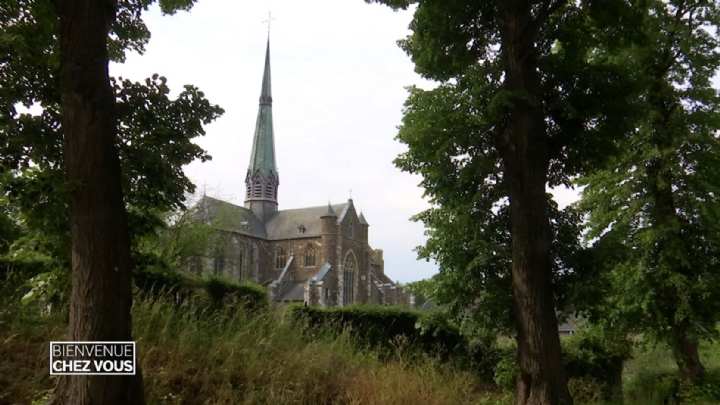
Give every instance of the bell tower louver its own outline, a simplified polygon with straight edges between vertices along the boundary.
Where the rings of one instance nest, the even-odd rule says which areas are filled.
[[[278,204],[277,197],[279,182],[279,177],[276,165],[272,113],[271,79],[270,68],[270,47],[268,38],[261,92],[250,160],[246,176],[246,190],[245,207],[253,211],[258,218],[264,222],[277,211]]]

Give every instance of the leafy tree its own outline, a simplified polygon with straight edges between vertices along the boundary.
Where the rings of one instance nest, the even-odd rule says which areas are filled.
[[[156,261],[172,270],[192,268],[191,261],[207,255],[213,248],[227,243],[227,236],[216,230],[222,227],[221,219],[232,214],[220,211],[211,224],[204,220],[202,212],[202,204],[198,203],[193,207],[176,211],[167,215],[164,221],[167,225],[156,234],[149,235],[141,239],[139,249],[141,254]]]
[[[509,226],[509,211],[507,206],[485,215],[485,223],[475,206],[477,202],[467,201],[454,208],[447,206],[430,208],[415,217],[426,225],[428,239],[425,245],[418,248],[419,258],[433,259],[441,263],[440,273],[428,280],[429,288],[422,289],[432,297],[434,303],[446,306],[457,319],[465,333],[482,336],[512,335],[516,333],[516,321],[512,307],[511,272],[511,238]],[[553,258],[552,273],[556,307],[560,313],[572,311],[581,300],[578,296],[585,292],[582,283],[588,279],[587,271],[594,269],[586,265],[586,251],[580,246],[581,220],[579,212],[571,207],[561,210],[551,200],[550,209],[552,242],[551,253]]]
[[[54,35],[54,16],[51,2],[42,0],[0,5],[0,25],[3,35],[0,44],[7,56],[0,66],[1,89],[0,98],[3,113],[0,119],[0,170],[4,173],[0,181],[0,188],[18,210],[17,220],[27,225],[27,231],[40,239],[53,239],[48,246],[56,259],[62,263],[69,263],[68,197],[63,176],[63,134],[60,122],[59,106],[57,41]],[[169,95],[170,90],[164,77],[154,75],[143,82],[133,82],[123,78],[110,79],[115,97],[115,115],[119,123],[116,143],[120,156],[126,207],[128,211],[130,231],[133,241],[154,231],[162,222],[164,213],[182,208],[186,194],[193,192],[195,187],[183,173],[182,166],[196,159],[204,161],[211,157],[191,140],[205,133],[203,127],[223,113],[222,109],[206,100],[203,93],[193,86],[186,86],[174,100]],[[123,61],[127,50],[142,52],[150,34],[140,18],[150,1],[120,2],[108,43],[110,55],[115,61]],[[160,7],[166,12],[187,8],[192,3],[163,1]]]
[[[473,2],[455,0],[442,1],[371,0],[399,8],[417,4],[409,37],[399,42],[412,58],[420,75],[441,82],[435,90],[411,89],[398,139],[410,147],[397,161],[402,169],[422,175],[427,195],[440,210],[429,213],[459,225],[465,218],[473,221],[462,229],[469,231],[454,241],[464,247],[460,255],[439,259],[457,269],[477,258],[478,272],[488,271],[476,279],[502,286],[503,265],[511,267],[509,282],[512,293],[512,308],[517,336],[520,372],[516,393],[518,404],[554,404],[571,402],[561,364],[553,288],[553,265],[551,209],[545,187],[569,183],[570,178],[596,165],[611,151],[613,134],[624,134],[625,97],[632,88],[626,84],[618,49],[632,38],[624,28],[633,22],[635,12],[622,1],[585,2],[516,0]],[[459,230],[444,226],[439,239],[449,243]],[[504,227],[496,213],[501,209],[509,210]],[[498,247],[493,240],[502,239],[502,229],[510,242]]]
[[[70,223],[72,247],[72,291],[70,299],[70,339],[76,341],[131,340],[131,268],[129,236],[121,186],[120,166],[115,141],[117,123],[113,111],[115,102],[108,73],[108,52],[107,45],[108,29],[115,17],[115,6],[111,1],[97,2],[93,0],[77,1],[68,0],[57,3],[60,59],[60,85],[62,126],[64,133],[63,163],[68,184],[67,190],[70,197]],[[144,403],[141,372],[132,377],[126,378],[108,378],[101,376],[67,376],[61,379],[55,394],[55,402],[84,404],[107,403]]]
[[[209,158],[191,139],[204,133],[202,127],[223,112],[220,108],[210,104],[196,88],[188,85],[176,100],[170,99],[165,79],[156,75],[140,84],[108,77],[108,60],[123,61],[127,51],[143,52],[150,35],[140,16],[152,0],[89,1],[75,0],[22,0],[0,3],[0,151],[3,193],[18,210],[17,220],[39,235],[57,235],[51,242],[57,255],[69,261],[72,241],[72,292],[70,306],[70,335],[73,340],[130,340],[130,230],[135,237],[148,232],[157,224],[160,212],[183,206],[183,194],[194,188],[182,172],[181,166],[197,158]],[[56,394],[56,401],[62,403],[142,403],[142,384],[139,378],[105,378],[89,376],[62,379]],[[160,0],[161,9],[167,13],[190,8],[194,0]]]
[[[720,127],[720,103],[711,81],[720,64],[719,40],[716,34],[720,18],[720,9],[716,2],[673,0],[669,1],[652,1],[641,27],[646,41],[634,50],[631,61],[644,80],[644,90],[638,101],[642,108],[634,135],[621,141],[620,152],[611,159],[605,168],[581,179],[579,183],[585,186],[581,205],[589,214],[589,238],[595,240],[597,262],[608,270],[608,298],[601,307],[611,325],[645,333],[671,345],[682,377],[699,380],[705,372],[698,354],[698,340],[717,336],[716,327],[720,312],[720,274],[717,270],[720,263],[720,175],[720,145],[717,132]]]
[[[415,307],[421,307],[427,303],[435,304],[435,297],[437,293],[437,275],[427,279],[419,280],[405,284],[403,288],[415,296]]]

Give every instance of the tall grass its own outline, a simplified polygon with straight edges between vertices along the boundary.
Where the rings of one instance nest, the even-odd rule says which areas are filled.
[[[305,334],[301,326],[288,320],[279,308],[252,312],[230,307],[216,310],[192,301],[177,305],[168,297],[137,297],[132,309],[134,334],[144,381],[147,401],[151,404],[500,404],[509,402],[509,395],[491,391],[471,374],[416,354],[409,360],[401,347],[389,361],[371,350],[357,348],[349,331],[341,334]],[[0,379],[0,403],[26,403],[47,398],[55,382],[47,373],[47,341],[61,338],[65,331],[64,316],[42,318],[19,306],[11,310],[0,311],[0,355],[3,360]]]
[[[720,404],[720,342],[714,341],[703,341],[700,347],[700,356],[706,368],[707,374],[705,381],[695,386],[691,386],[679,380],[677,367],[670,349],[666,344],[641,343],[636,346],[633,356],[626,364],[623,373],[624,397],[624,405],[699,404]]]
[[[455,370],[428,358],[406,362],[401,352],[391,361],[382,361],[374,351],[357,349],[348,331],[340,335],[316,334],[309,340],[300,325],[287,320],[280,309],[251,314],[241,310],[210,311],[191,303],[177,308],[166,300],[140,299],[133,308],[135,335],[141,352],[140,360],[145,376],[146,391],[149,398],[166,403],[354,404],[374,403],[379,404],[439,404],[480,403],[488,398],[484,388],[472,375]]]

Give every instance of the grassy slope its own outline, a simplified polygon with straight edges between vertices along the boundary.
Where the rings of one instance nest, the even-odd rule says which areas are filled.
[[[484,385],[473,376],[426,358],[410,362],[401,349],[391,361],[382,361],[373,351],[357,349],[348,335],[303,338],[296,325],[287,322],[279,309],[251,316],[241,311],[212,312],[189,305],[177,307],[163,300],[138,299],[133,309],[134,327],[145,381],[148,403],[154,404],[397,404],[506,404],[511,402],[510,393],[498,393]],[[47,370],[47,341],[63,337],[65,321],[59,317],[39,317],[36,311],[3,302],[0,307],[0,404],[43,403],[54,383]],[[674,388],[676,369],[668,348],[660,346],[639,346],[625,368],[624,379],[625,405],[642,404],[661,404]],[[720,344],[705,343],[702,348],[703,359],[712,376],[717,376],[720,369]],[[684,403],[713,403],[703,399],[705,393],[694,390]],[[714,383],[702,389],[717,390],[720,385]]]
[[[675,399],[678,403],[697,404],[717,404],[720,396],[720,342],[702,342],[700,349],[700,355],[708,373],[706,381],[703,385],[695,387],[682,386],[678,388],[677,369],[671,350],[665,345],[638,345],[635,349],[632,357],[625,365],[623,375],[623,385],[625,401],[624,405],[646,405],[663,404],[668,397],[679,396]]]
[[[165,301],[137,300],[133,310],[135,339],[137,340],[148,402],[168,404],[264,403],[271,404],[433,404],[494,403],[505,395],[492,393],[471,375],[437,363],[431,359],[409,362],[400,354],[390,361],[382,361],[371,351],[359,350],[353,346],[349,336],[318,336],[311,340],[303,339],[296,326],[284,321],[278,310],[250,317],[241,311],[221,313],[204,311],[192,306],[178,308]],[[39,318],[26,310],[7,307],[0,311],[0,392],[0,404],[42,402],[55,382],[47,374],[47,342],[63,335],[63,320],[56,318]]]

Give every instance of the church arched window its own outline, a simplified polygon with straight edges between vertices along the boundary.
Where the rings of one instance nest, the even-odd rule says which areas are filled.
[[[346,257],[343,266],[343,305],[347,305],[352,304],[354,295],[354,276],[357,269],[357,263],[354,255],[351,251]]]
[[[305,251],[304,264],[306,266],[315,266],[316,262],[317,250],[314,245],[310,244],[308,244]]]
[[[287,259],[286,250],[282,247],[278,247],[276,251],[276,255],[275,266],[277,269],[281,269],[285,266]]]
[[[242,280],[247,278],[245,274],[244,268],[245,268],[244,264],[245,258],[245,247],[241,244],[239,248],[238,263],[238,276],[240,280]]]
[[[220,275],[223,273],[225,264],[225,258],[222,251],[218,250],[215,254],[214,261],[214,274],[216,275]]]

